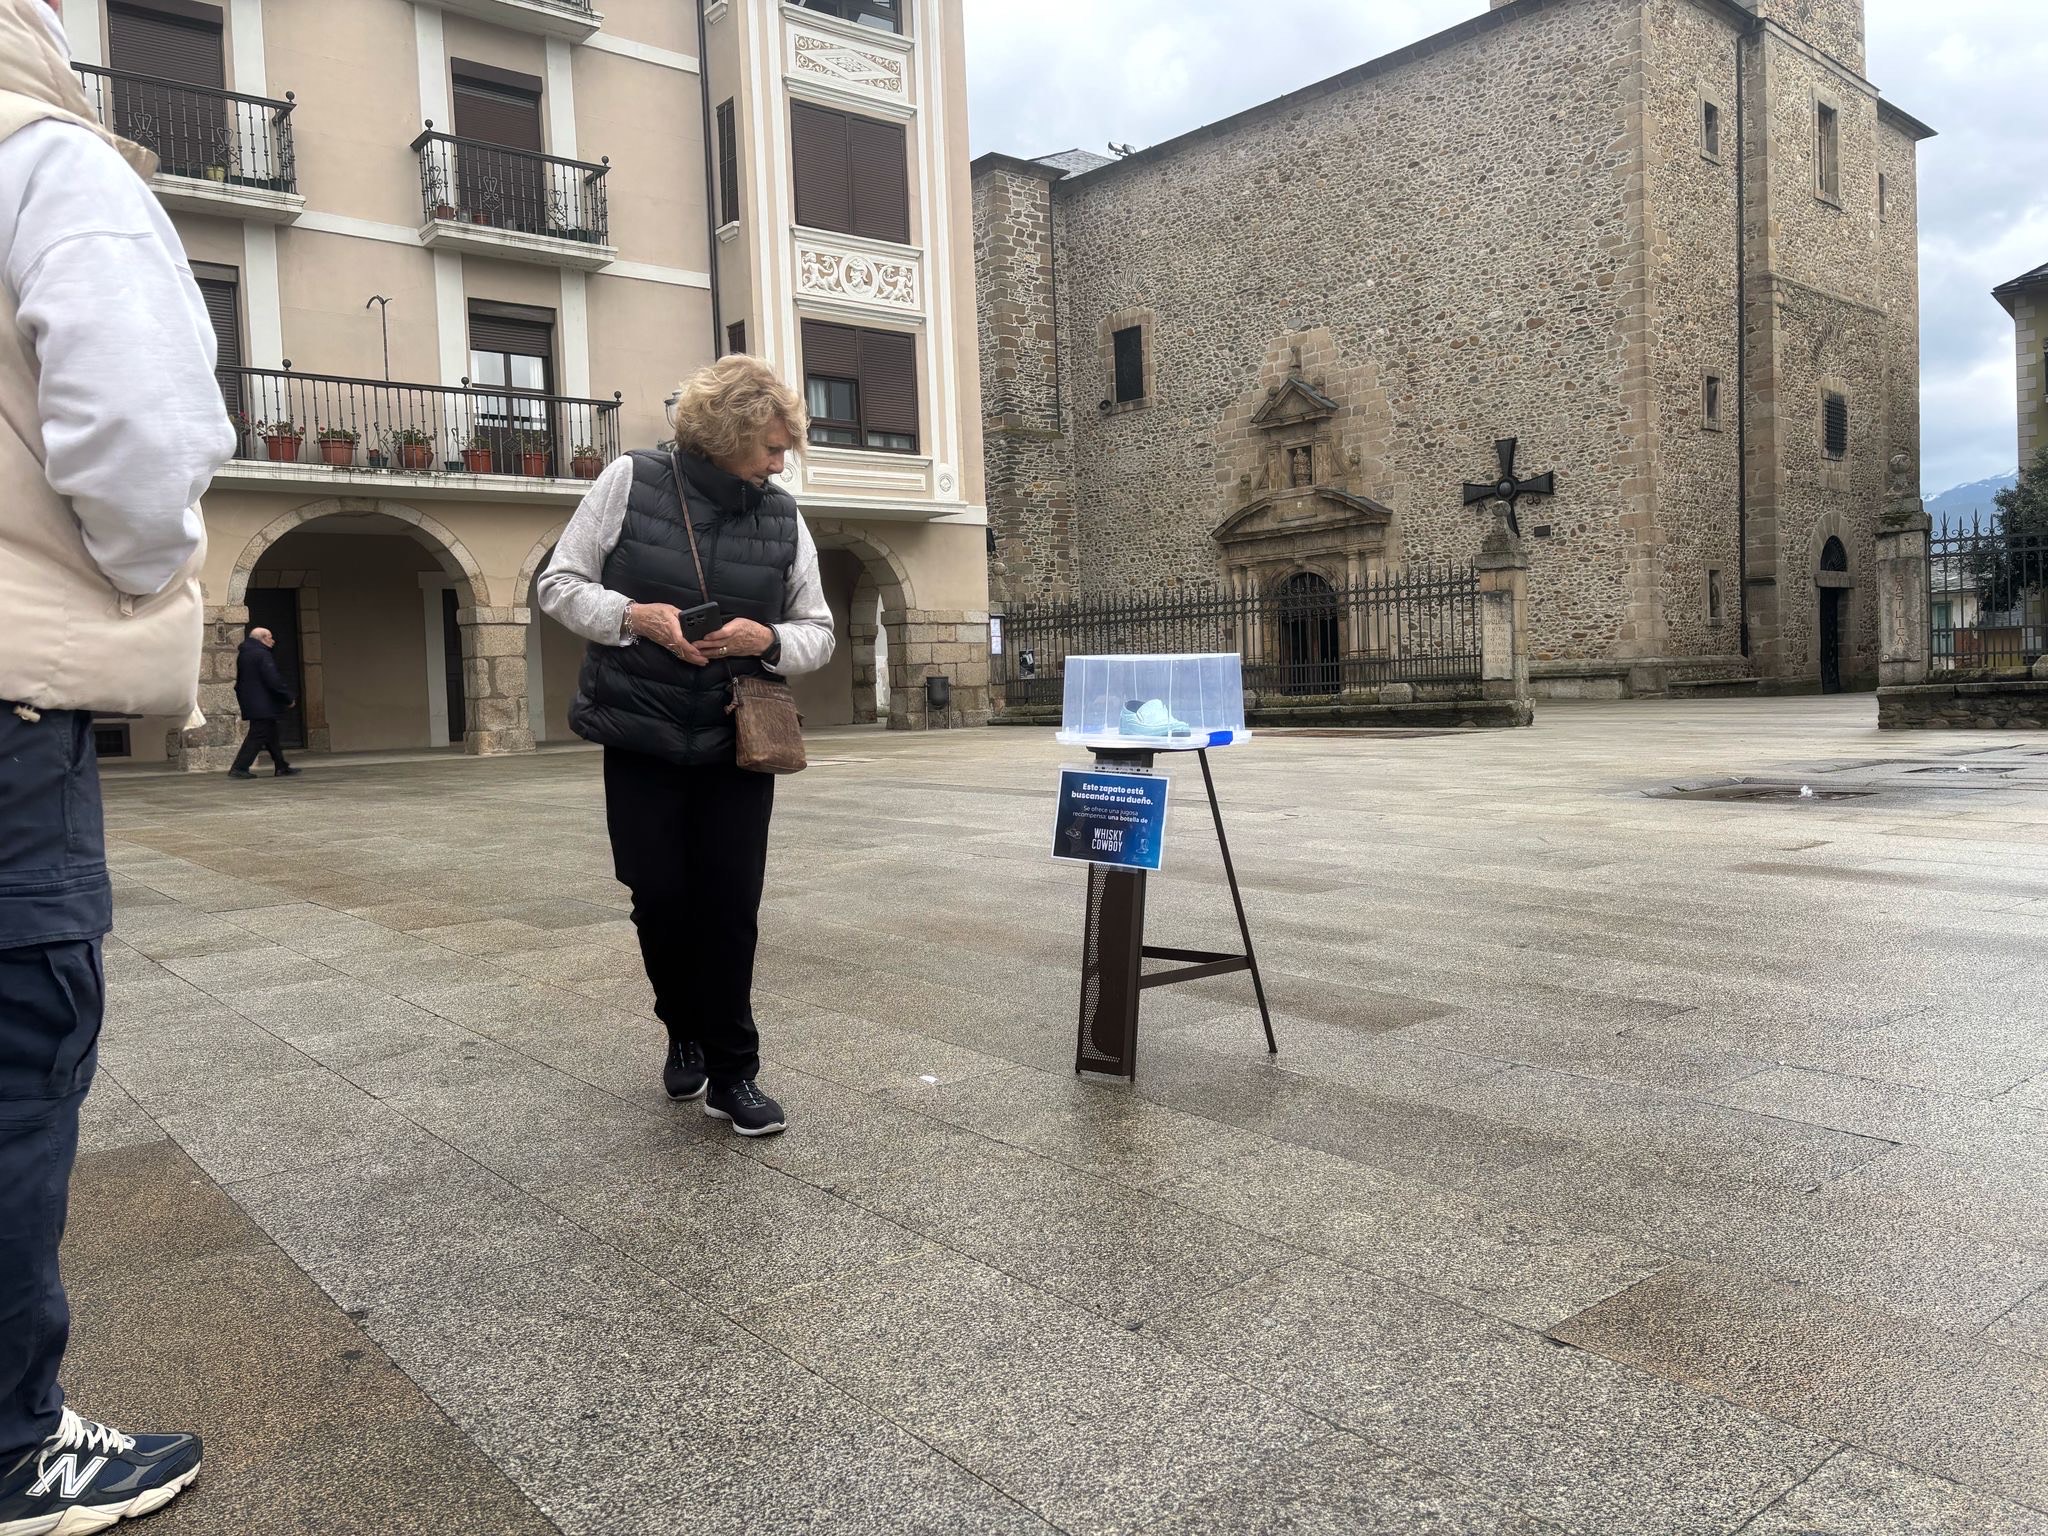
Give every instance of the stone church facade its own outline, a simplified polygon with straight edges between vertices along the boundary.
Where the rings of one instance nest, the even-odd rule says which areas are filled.
[[[1497,478],[1496,439],[1518,438],[1518,475],[1555,471],[1556,495],[1519,506],[1531,677],[1541,694],[1607,696],[1745,683],[1786,690],[1876,681],[1875,533],[1892,455],[1919,453],[1915,146],[1932,131],[1884,101],[1864,76],[1863,0],[1497,0],[1489,13],[1309,88],[1124,158],[981,156],[973,182],[993,595],[1009,601],[1194,583],[1355,582],[1404,565],[1469,561],[1501,520],[1497,505],[1466,507],[1460,487]]]

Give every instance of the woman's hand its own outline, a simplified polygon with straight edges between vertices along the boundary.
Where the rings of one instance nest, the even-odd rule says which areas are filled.
[[[732,657],[754,657],[762,655],[775,643],[776,636],[771,628],[748,619],[734,618],[699,642],[701,649],[706,656],[714,660]]]
[[[627,610],[627,627],[633,635],[659,645],[695,667],[707,665],[707,658],[699,648],[685,637],[682,630],[679,611],[673,604],[630,603]]]

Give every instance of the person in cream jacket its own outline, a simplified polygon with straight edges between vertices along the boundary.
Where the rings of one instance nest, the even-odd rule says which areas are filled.
[[[196,1435],[132,1434],[84,1419],[66,1404],[57,1380],[70,1322],[57,1265],[82,1102],[94,1076],[104,988],[100,948],[112,918],[91,726],[94,711],[188,717],[195,713],[203,609],[197,574],[205,549],[198,498],[235,446],[214,371],[215,341],[179,239],[147,186],[154,157],[101,126],[71,69],[56,0],[0,0],[0,440],[0,1253],[0,1534],[92,1530],[161,1507],[196,1475],[202,1450]]]

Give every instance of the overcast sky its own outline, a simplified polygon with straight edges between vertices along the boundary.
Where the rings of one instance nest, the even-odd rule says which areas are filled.
[[[2045,0],[1868,0],[1870,76],[1892,101],[1940,131],[1921,148],[1923,487],[1929,493],[2013,469],[2016,455],[2012,323],[1988,290],[2048,260],[2048,30],[2040,25]],[[997,150],[1029,156],[1076,146],[1102,151],[1109,140],[1146,146],[1311,82],[1475,15],[1483,0],[1145,0],[965,0],[973,153]]]

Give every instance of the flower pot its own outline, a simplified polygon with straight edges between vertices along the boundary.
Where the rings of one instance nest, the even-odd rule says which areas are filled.
[[[388,454],[382,450],[372,449],[367,454],[368,465],[373,469],[380,470],[388,468],[390,462]]]
[[[470,474],[484,474],[493,472],[494,455],[490,448],[471,448],[463,450],[462,461],[464,469]]]
[[[343,439],[323,438],[318,441],[322,460],[328,465],[334,467],[351,467],[354,462],[356,443]]]
[[[225,183],[227,179],[227,172],[225,166],[210,166],[204,169],[205,179],[217,183]]]
[[[443,202],[434,206],[432,216],[438,220],[454,220],[456,216],[456,210],[453,205]]]
[[[420,444],[402,443],[395,446],[395,451],[399,467],[405,471],[420,472],[432,469],[432,444]]]
[[[548,473],[548,453],[544,450],[539,451],[522,451],[520,455],[521,473],[529,477],[545,477]]]
[[[298,434],[288,435],[266,435],[264,440],[269,461],[283,463],[297,461],[303,437]]]
[[[603,460],[596,455],[574,456],[571,462],[572,473],[576,478],[593,479],[603,470]]]

